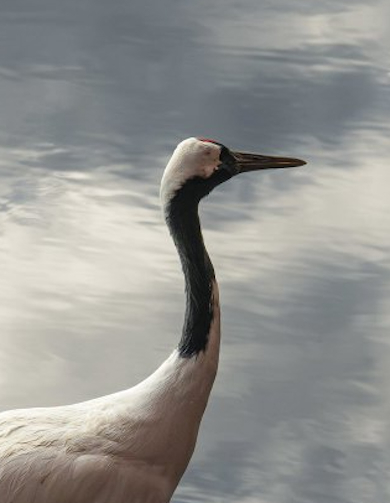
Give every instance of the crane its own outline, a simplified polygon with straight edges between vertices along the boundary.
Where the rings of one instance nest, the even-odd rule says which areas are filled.
[[[182,333],[177,347],[155,372],[135,386],[123,391],[72,405],[7,411],[0,414],[0,503],[168,503],[189,462],[196,444],[199,427],[217,371],[219,356],[220,334],[220,311],[218,289],[213,266],[205,247],[198,215],[198,207],[201,200],[217,186],[242,172],[266,169],[296,167],[305,164],[303,160],[283,157],[273,157],[233,151],[213,140],[202,138],[188,138],[177,146],[163,173],[160,194],[164,216],[179,255],[185,280],[186,304]]]

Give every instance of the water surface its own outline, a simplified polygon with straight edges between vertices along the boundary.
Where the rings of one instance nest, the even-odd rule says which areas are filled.
[[[196,454],[174,498],[175,503],[215,502],[268,503],[386,503],[390,497],[389,471],[390,289],[390,200],[389,196],[390,36],[388,3],[330,0],[315,5],[304,0],[184,2],[81,0],[60,1],[2,1],[0,21],[0,235],[0,409],[76,402],[128,387],[148,375],[164,359],[178,340],[183,312],[183,282],[177,257],[159,212],[158,187],[164,165],[177,141],[194,134],[216,138],[232,148],[303,157],[309,166],[291,171],[246,175],[218,189],[201,207],[205,237],[219,277],[223,312],[223,342],[220,371],[202,427]]]

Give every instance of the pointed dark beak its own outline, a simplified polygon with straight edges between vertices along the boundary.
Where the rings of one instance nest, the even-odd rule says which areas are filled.
[[[235,160],[236,174],[244,172],[267,169],[289,168],[302,166],[306,164],[306,162],[295,158],[268,156],[250,153],[230,151]]]

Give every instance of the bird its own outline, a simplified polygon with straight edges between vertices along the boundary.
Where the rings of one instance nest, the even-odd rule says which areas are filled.
[[[220,311],[218,287],[213,266],[204,243],[198,211],[200,201],[216,187],[241,173],[269,169],[297,167],[306,164],[302,159],[268,156],[232,150],[215,140],[199,137],[191,137],[180,142],[175,149],[163,173],[160,189],[160,196],[164,217],[180,258],[185,286],[185,309],[183,327],[177,346],[155,372],[135,386],[109,395],[70,405],[32,408],[7,411],[0,413],[0,503],[168,503],[185,471],[194,451],[200,425],[218,369],[220,338]]]

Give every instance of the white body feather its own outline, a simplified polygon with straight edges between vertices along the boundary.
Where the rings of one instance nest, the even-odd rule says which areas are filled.
[[[193,358],[181,358],[176,350],[149,378],[128,390],[75,405],[10,411],[0,414],[0,503],[165,503],[169,501],[191,457],[196,441],[199,426],[213,384],[218,364],[220,325],[217,284],[214,288],[214,319],[212,323],[207,351]]]

